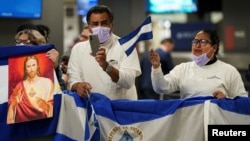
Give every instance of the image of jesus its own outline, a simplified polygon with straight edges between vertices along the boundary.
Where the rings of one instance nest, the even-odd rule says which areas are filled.
[[[7,124],[22,122],[39,119],[45,118],[52,117],[53,113],[53,100],[54,84],[51,79],[44,77],[42,77],[40,73],[39,62],[38,58],[36,56],[32,55],[33,56],[27,56],[24,61],[24,73],[23,80],[17,83],[17,84],[14,88],[9,98],[8,105]]]

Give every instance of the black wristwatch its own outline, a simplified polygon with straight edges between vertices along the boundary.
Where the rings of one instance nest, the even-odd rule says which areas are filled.
[[[113,67],[109,62],[108,66],[107,66],[105,71],[107,72],[105,73],[109,73],[108,74],[112,71]]]

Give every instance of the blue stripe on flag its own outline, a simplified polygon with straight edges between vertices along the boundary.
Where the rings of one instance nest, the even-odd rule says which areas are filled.
[[[75,103],[77,107],[85,108],[86,109],[88,105],[88,98],[84,98],[80,97],[79,96],[76,92],[68,90],[64,90],[63,93],[64,93],[73,97],[74,97]]]
[[[77,93],[77,92],[66,90],[65,89],[64,94],[66,94],[72,96],[74,99],[76,106],[77,107],[83,108],[87,110],[86,118],[85,129],[85,133],[83,133],[83,137],[85,141],[93,141],[100,140],[100,130],[98,121],[96,117],[96,115],[93,108],[93,104],[97,99],[93,96],[91,95],[89,99],[88,97],[86,98],[80,97]],[[60,139],[65,138],[59,134],[56,135],[58,140],[60,138],[62,138]],[[92,94],[95,95],[94,93]],[[95,131],[92,131],[93,130]]]
[[[8,59],[6,58],[1,58],[0,61],[0,66],[4,65],[8,65]]]
[[[55,48],[53,44],[46,44],[48,45],[44,45],[30,46],[7,46],[1,47],[0,58],[5,58],[13,56],[21,56],[23,55],[32,54],[36,53],[43,52],[47,51],[53,48]]]
[[[143,23],[132,32],[129,34],[123,37],[118,40],[120,44],[124,49],[127,56],[130,55],[136,46],[136,45],[139,41],[151,39],[153,38],[152,30],[152,26],[151,17],[148,17]]]
[[[222,109],[233,112],[240,114],[246,115],[250,115],[250,108],[243,105],[250,105],[250,98],[248,97],[243,97],[243,98],[239,96],[235,97],[234,99],[228,98],[218,100],[218,99],[211,100],[211,103],[215,103],[216,104]]]
[[[36,120],[27,122],[23,122],[14,124],[6,124],[6,120],[7,116],[3,116],[3,115],[7,115],[7,108],[8,104],[7,102],[0,105],[1,116],[0,117],[0,140],[7,141],[11,141],[24,140],[28,138],[32,138],[43,137],[55,134],[59,117],[59,113],[61,104],[61,100],[62,94],[59,93],[54,95],[54,113],[52,118],[49,118],[40,120]]]
[[[24,46],[26,45],[22,46],[0,46],[1,49],[0,54],[0,65],[7,65],[8,63],[8,57],[16,56],[20,56],[29,54],[33,54],[41,52],[44,52],[49,50],[53,48],[55,48],[53,44],[49,44],[45,45],[38,45],[34,47],[35,46]]]
[[[92,97],[91,95],[87,101],[88,101],[87,109],[87,113],[86,118],[87,118],[85,126],[85,140],[95,141],[100,140],[100,130],[98,121],[96,117],[95,111],[93,107],[93,105],[94,101],[92,104]]]
[[[94,107],[96,114],[99,115],[106,117],[112,120],[117,122],[122,125],[131,124],[139,122],[143,122],[152,120],[163,117],[168,115],[172,115],[177,109],[185,107],[192,106],[204,103],[204,101],[209,99],[213,99],[213,97],[197,97],[186,99],[172,100],[168,100],[168,102],[164,101],[154,100],[138,100],[141,101],[135,100],[136,101],[130,100],[112,100],[112,101],[103,95],[96,93],[91,95],[92,103]],[[167,106],[169,110],[164,110]]]

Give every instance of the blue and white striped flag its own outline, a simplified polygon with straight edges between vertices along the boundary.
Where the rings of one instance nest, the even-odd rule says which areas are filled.
[[[59,116],[59,112],[61,104],[61,98],[62,92],[59,88],[59,84],[55,72],[47,71],[46,73],[42,71],[42,73],[53,77],[55,87],[54,91],[53,106],[53,117],[49,118],[45,118],[29,121],[22,122],[11,124],[7,124],[8,103],[8,99],[9,95],[12,90],[13,79],[19,78],[18,75],[23,71],[22,67],[23,67],[22,61],[20,62],[17,60],[21,58],[20,57],[28,55],[37,55],[40,57],[44,55],[44,58],[39,58],[40,64],[40,71],[53,65],[51,61],[45,63],[41,63],[46,60],[47,60],[45,54],[47,51],[54,48],[54,45],[46,45],[42,46],[21,46],[23,47],[17,46],[0,46],[0,72],[1,76],[0,81],[0,141],[9,141],[26,140],[29,138],[40,138],[51,135],[55,134],[58,120]],[[20,105],[25,105],[31,102],[27,100]],[[12,62],[14,58],[16,63]],[[27,108],[23,111],[28,111]],[[19,67],[20,66],[20,71],[19,72]]]
[[[129,56],[136,46],[136,45],[139,41],[148,40],[153,38],[152,27],[151,17],[148,17],[139,27],[129,34],[119,39],[119,41],[120,45],[124,48],[126,55]]]
[[[80,98],[76,92],[65,93],[63,96],[59,119],[57,129],[55,141],[113,141],[133,140],[140,141],[147,141],[158,140],[163,141],[167,140],[172,141],[207,141],[207,126],[211,124],[250,124],[250,112],[249,108],[250,103],[250,99],[245,97],[238,97],[234,99],[215,99],[211,96],[205,97],[196,97],[187,99],[169,100],[111,100],[102,94],[94,93],[90,96],[90,99],[84,98]],[[86,118],[86,115],[93,114],[89,108],[88,103],[91,102],[95,117],[93,120],[90,118]],[[97,125],[93,123],[99,123]]]

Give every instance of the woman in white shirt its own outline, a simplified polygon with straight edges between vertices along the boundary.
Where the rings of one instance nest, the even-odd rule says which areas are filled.
[[[200,30],[196,35],[192,43],[192,60],[194,61],[182,63],[176,66],[169,74],[163,75],[160,65],[160,60],[159,56],[155,51],[151,50],[150,53],[150,59],[152,66],[152,70],[151,74],[152,82],[154,90],[158,93],[164,94],[168,94],[172,93],[176,91],[180,91],[180,97],[185,98],[197,96],[213,96],[219,99],[227,97],[229,98],[233,98],[237,96],[248,96],[246,91],[240,74],[235,67],[220,60],[218,60],[217,56],[219,48],[219,39],[215,31],[211,30]]]

